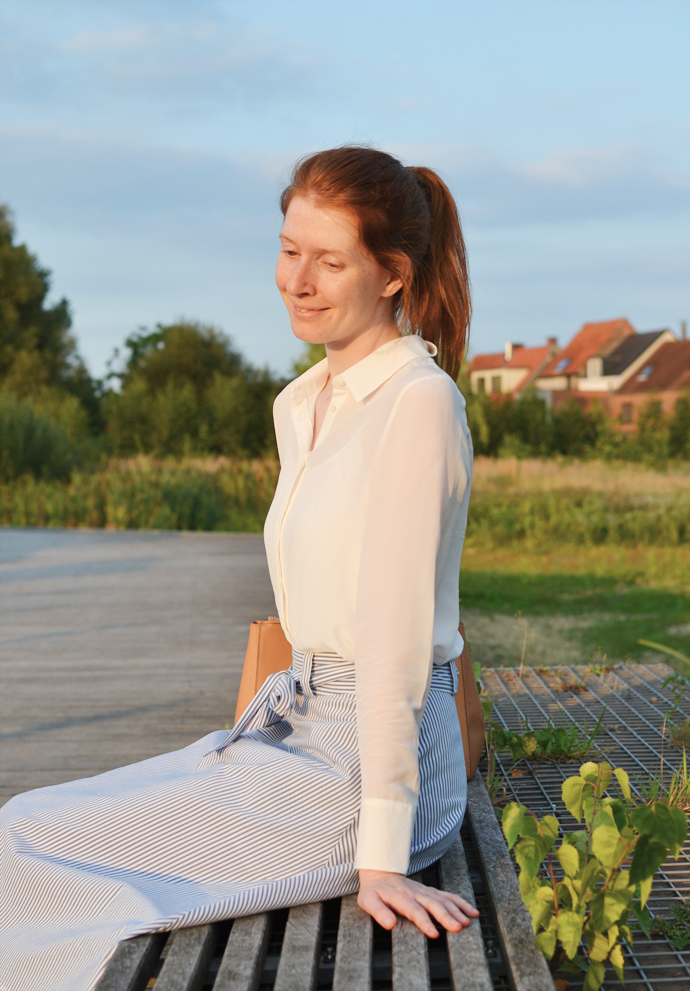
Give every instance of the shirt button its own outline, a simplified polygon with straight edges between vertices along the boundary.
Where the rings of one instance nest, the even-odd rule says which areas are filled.
[[[332,405],[331,408],[331,412],[336,412],[337,407],[335,406],[337,405]]]
[[[344,388],[345,384],[344,380],[341,378],[337,378],[334,382],[335,386],[339,388]]]

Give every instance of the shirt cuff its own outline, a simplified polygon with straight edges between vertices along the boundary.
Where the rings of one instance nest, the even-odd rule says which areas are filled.
[[[410,804],[380,799],[364,799],[360,810],[357,852],[355,859],[355,869],[376,870],[406,874],[408,869],[416,807]]]

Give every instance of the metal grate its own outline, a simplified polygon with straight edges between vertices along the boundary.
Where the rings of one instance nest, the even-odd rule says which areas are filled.
[[[603,747],[614,746],[605,759],[629,772],[633,792],[640,793],[639,782],[663,769],[668,776],[680,765],[681,753],[672,749],[662,735],[663,720],[674,704],[670,690],[661,688],[663,680],[673,672],[664,665],[627,664],[596,672],[591,669],[574,667],[509,669],[483,669],[482,683],[494,701],[494,718],[513,731],[523,732],[526,718],[532,728],[542,727],[549,718],[557,725],[587,725],[591,730],[605,710],[601,731],[596,741]],[[627,991],[679,991],[690,988],[690,948],[677,952],[664,937],[648,940],[640,933],[633,948],[625,947]],[[566,831],[579,828],[561,801],[561,782],[577,771],[580,761],[556,764],[521,762],[522,777],[510,776],[511,761],[503,753],[496,761],[506,778],[508,798],[520,802],[538,815],[555,814]],[[666,915],[671,904],[690,897],[690,839],[677,861],[669,860],[655,877],[648,905],[652,914]],[[679,711],[680,719],[690,716],[690,697],[684,694]],[[604,988],[621,988],[612,970],[608,972]],[[582,977],[568,975],[571,990],[582,988]]]

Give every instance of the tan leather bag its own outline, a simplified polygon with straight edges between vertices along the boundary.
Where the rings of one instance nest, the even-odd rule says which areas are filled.
[[[292,661],[292,649],[284,634],[279,619],[270,616],[267,620],[251,622],[235,717],[235,722],[261,687],[268,676],[287,669]],[[473,777],[480,759],[484,745],[484,718],[470,659],[469,651],[466,642],[461,656],[456,662],[459,674],[458,691],[455,698],[462,736],[468,781]],[[460,624],[460,632],[465,641],[464,626]]]

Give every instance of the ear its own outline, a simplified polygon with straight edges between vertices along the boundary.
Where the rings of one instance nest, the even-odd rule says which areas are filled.
[[[409,258],[402,254],[396,261],[395,266],[395,271],[389,272],[387,281],[381,295],[385,298],[389,298],[393,296],[401,290],[405,284],[410,282],[412,277],[412,264]]]

